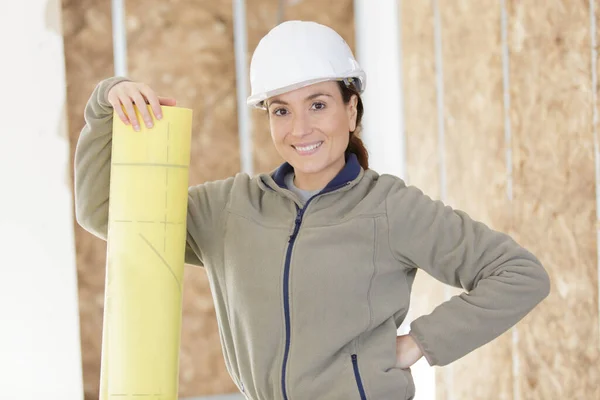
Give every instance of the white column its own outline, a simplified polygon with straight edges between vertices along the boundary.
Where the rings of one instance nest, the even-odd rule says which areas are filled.
[[[246,9],[245,0],[233,0],[234,32],[234,47],[236,71],[236,87],[237,97],[238,127],[240,146],[240,151],[241,171],[253,176],[253,155],[249,107],[246,105],[246,100],[249,95],[248,84],[247,38],[246,17]]]
[[[372,0],[355,0],[356,48],[356,56],[367,74],[367,86],[363,97],[365,108],[362,136],[370,156],[370,167],[379,173],[387,173],[406,178],[405,134],[404,130],[400,32],[398,4],[397,0],[378,0],[376,6]]]
[[[125,17],[125,0],[112,0],[111,3],[112,27],[113,37],[113,50],[115,75],[120,76],[128,76],[127,59],[127,41]]]
[[[46,400],[83,399],[83,395],[72,206],[69,172],[69,147],[65,110],[66,106],[63,45],[61,33],[61,2],[57,0],[4,1],[0,7],[0,47],[3,53],[0,78],[1,149],[0,166],[1,193],[0,198],[0,250],[0,398],[18,400]]]

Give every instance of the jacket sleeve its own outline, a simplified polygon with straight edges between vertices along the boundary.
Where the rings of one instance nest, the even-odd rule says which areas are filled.
[[[412,322],[410,334],[421,348],[430,365],[447,365],[494,339],[517,323],[550,293],[550,278],[536,257],[518,244],[506,234],[492,230],[482,223],[472,219],[465,213],[433,200],[414,187],[407,187],[401,180],[390,192],[386,201],[391,249],[396,259],[409,267],[422,269],[443,283],[465,289],[465,292],[439,305],[432,313],[419,317]]]
[[[110,89],[117,84],[128,79],[120,77],[114,77],[102,81],[97,85],[87,103],[84,113],[85,124],[80,134],[75,151],[74,168],[74,182],[75,214],[77,222],[88,231],[98,237],[107,240],[110,179],[110,170],[113,116],[113,109],[107,99],[107,95]]]
[[[186,263],[189,257],[193,257],[201,263],[196,262],[195,265],[203,265],[207,255],[214,249],[218,249],[222,248],[222,242],[224,235],[224,218],[226,214],[226,207],[230,199],[235,177],[231,177],[224,180],[213,181],[190,187],[188,193],[187,231],[186,254]]]
[[[128,79],[120,77],[114,77],[101,81],[95,88],[86,106],[84,114],[85,124],[79,137],[75,153],[75,214],[77,222],[85,229],[101,239],[107,240],[110,184],[110,173],[112,137],[113,109],[107,99],[108,92],[114,85]],[[219,219],[212,211],[223,210],[228,194],[224,183],[213,183],[190,187],[188,191],[187,236],[185,255],[185,263],[203,266],[202,253],[198,244],[205,238],[211,239],[211,235],[204,233],[210,231]]]

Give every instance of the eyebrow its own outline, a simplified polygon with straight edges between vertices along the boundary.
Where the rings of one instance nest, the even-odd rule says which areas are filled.
[[[310,95],[306,97],[304,101],[309,101],[321,96],[332,97],[334,97],[332,95],[325,93],[324,93],[318,92],[320,93],[315,93]],[[275,99],[268,103],[269,106],[275,104],[289,105],[288,104],[288,103],[282,100]]]

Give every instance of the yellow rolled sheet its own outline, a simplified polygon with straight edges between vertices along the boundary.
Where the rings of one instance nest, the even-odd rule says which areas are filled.
[[[148,129],[142,124],[140,133],[114,115],[113,129],[105,299],[100,386],[100,400],[176,400],[178,396],[179,355],[182,311],[182,285],[185,249],[187,197],[192,117],[192,111],[184,108],[163,106],[163,119],[154,121],[154,128]],[[138,120],[143,121],[137,109]]]

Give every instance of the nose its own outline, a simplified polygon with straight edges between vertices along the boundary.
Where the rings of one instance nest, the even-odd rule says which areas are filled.
[[[297,114],[294,116],[292,130],[292,135],[296,137],[302,137],[310,134],[312,130],[309,119],[308,117],[302,114]]]

